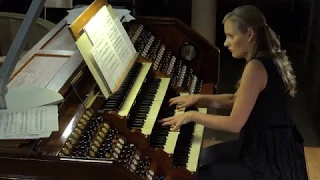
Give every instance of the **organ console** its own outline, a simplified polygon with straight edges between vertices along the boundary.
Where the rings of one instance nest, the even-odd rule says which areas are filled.
[[[204,126],[192,122],[184,125],[176,132],[170,131],[170,127],[162,126],[157,120],[191,110],[206,112],[205,108],[189,107],[180,112],[173,106],[168,105],[169,98],[198,93],[209,94],[214,93],[219,80],[219,49],[214,46],[185,24],[174,18],[152,17],[138,17],[133,21],[124,23],[128,35],[136,50],[138,55],[117,91],[112,94],[106,99],[101,93],[99,86],[74,43],[82,29],[84,19],[88,19],[103,6],[108,5],[105,0],[96,0],[88,8],[70,27],[64,19],[28,52],[17,65],[10,79],[9,88],[30,83],[35,83],[39,86],[54,90],[62,94],[65,99],[59,106],[59,131],[53,132],[49,138],[33,140],[0,141],[0,148],[1,178],[34,179],[131,179],[139,180],[144,179],[151,180],[196,179],[196,175],[203,136]],[[194,46],[193,51],[180,50],[186,43]],[[185,58],[187,54],[193,58]]]

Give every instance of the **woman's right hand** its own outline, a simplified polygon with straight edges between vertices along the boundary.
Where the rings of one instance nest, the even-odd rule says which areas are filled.
[[[189,95],[187,96],[180,96],[172,98],[169,101],[169,106],[173,105],[177,105],[176,109],[180,109],[191,106],[195,104],[196,104],[197,100],[197,96],[195,95]]]

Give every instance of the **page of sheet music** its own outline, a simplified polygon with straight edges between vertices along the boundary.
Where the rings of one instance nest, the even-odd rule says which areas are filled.
[[[117,79],[119,76],[119,74],[112,74],[116,69],[117,71],[117,66],[119,66],[119,62],[117,61],[115,61],[115,55],[113,51],[109,48],[111,46],[107,43],[105,43],[104,46],[97,46],[92,48],[92,54],[97,64],[100,68],[103,75],[107,82],[110,89],[114,89],[116,85]]]
[[[120,32],[119,28],[115,22],[115,19],[112,18],[108,9],[105,5],[101,10],[101,13],[103,13],[103,17],[105,17],[104,26],[106,29],[107,34],[106,34],[116,51],[118,55],[120,60],[125,66],[126,67],[129,63],[132,57],[132,54],[130,50],[127,46],[125,41],[123,37],[125,35]]]
[[[28,134],[18,135],[20,134],[16,135],[0,135],[0,139],[5,140],[3,139],[8,140],[24,139],[35,139],[44,138],[51,137],[49,136],[53,133],[51,132],[42,132],[44,133],[34,134]]]
[[[131,56],[135,56],[136,52],[136,51],[131,40],[126,31],[120,20],[121,19],[125,16],[125,20],[128,22],[129,22],[127,18],[130,16],[130,11],[128,10],[114,9],[113,10],[112,5],[109,4],[107,7],[107,9],[111,15],[112,17],[112,14],[115,14],[113,18],[116,26],[117,27],[119,32],[121,33],[121,37],[122,37],[127,47],[130,51],[131,54],[129,55]],[[131,20],[132,20],[136,19],[132,17]],[[132,57],[130,57],[131,60]]]
[[[7,110],[0,110],[0,136],[21,135],[39,134],[46,132],[57,131],[59,130],[58,123],[58,109],[57,105],[51,105],[49,106],[44,106],[35,108],[27,109],[11,110],[13,109]]]
[[[129,55],[134,56],[135,52],[136,54],[136,50],[133,45],[133,44],[130,39],[120,21],[119,17],[116,17],[114,20],[114,21],[116,25],[116,26],[122,35],[122,36],[124,39],[125,43],[129,49],[131,53],[131,54]]]
[[[127,34],[123,34],[119,29],[119,24],[116,24],[114,20],[111,16],[106,6],[103,6],[97,13],[87,24],[84,29],[91,41],[93,45],[92,54],[103,75],[107,82],[110,89],[114,89],[117,83],[120,79],[122,75],[125,71],[132,58],[134,57],[135,51],[129,48],[125,39],[124,35],[128,36]]]
[[[115,53],[113,49],[111,49],[107,37],[106,39],[106,34],[103,30],[102,31],[103,27],[101,22],[104,21],[101,16],[97,15],[89,21],[85,28],[85,32],[86,32],[93,45],[92,50],[92,54],[106,81],[107,82],[110,89],[114,89],[116,80],[114,76],[110,72],[110,66],[113,66],[118,65],[119,67],[119,60],[115,58]],[[117,67],[114,68],[117,69]]]

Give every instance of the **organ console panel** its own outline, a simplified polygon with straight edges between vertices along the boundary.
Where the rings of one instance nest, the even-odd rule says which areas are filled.
[[[219,79],[219,50],[185,24],[175,18],[149,17],[136,17],[136,20],[123,24],[138,54],[118,90],[106,99],[101,93],[100,89],[79,51],[74,44],[86,22],[95,13],[103,6],[108,4],[103,0],[96,0],[89,7],[73,24],[69,26],[64,19],[21,59],[12,76],[8,87],[23,85],[31,83],[54,90],[62,94],[65,99],[63,103],[59,104],[59,131],[53,132],[49,138],[31,140],[1,141],[0,148],[1,178],[64,179],[103,179],[107,177],[111,179],[144,179],[153,180],[196,179],[196,175],[204,130],[203,126],[192,122],[184,125],[176,132],[170,131],[170,127],[163,126],[157,121],[163,118],[181,113],[168,103],[169,99],[173,97],[199,93],[208,94],[214,93]],[[206,112],[205,108],[190,107],[183,110],[188,111],[192,110]]]

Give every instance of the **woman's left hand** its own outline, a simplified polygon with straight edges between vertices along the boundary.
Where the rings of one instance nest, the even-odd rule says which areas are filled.
[[[191,121],[191,112],[186,112],[184,113],[179,115],[173,116],[160,120],[159,122],[162,123],[162,126],[171,125],[172,128],[169,130],[173,131],[177,131],[181,126],[182,125],[187,123]]]

